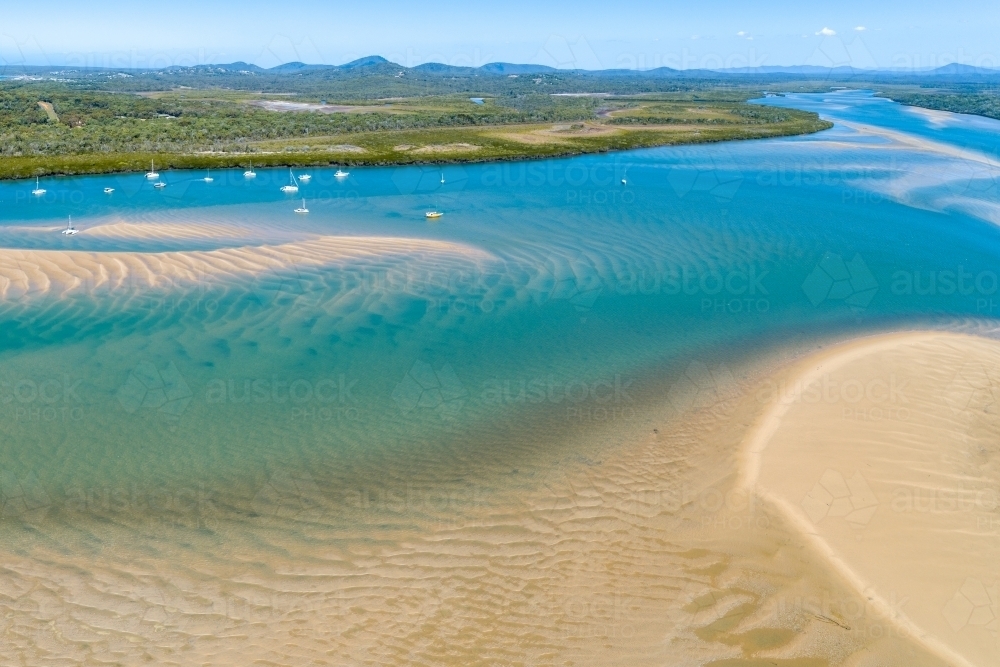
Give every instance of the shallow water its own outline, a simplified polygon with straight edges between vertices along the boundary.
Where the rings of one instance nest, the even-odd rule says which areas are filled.
[[[603,528],[584,516],[556,522],[566,471],[596,467],[627,438],[647,437],[654,412],[674,418],[738,395],[747,362],[786,347],[894,328],[969,326],[1000,313],[997,280],[1000,122],[954,115],[932,117],[861,92],[767,98],[766,102],[817,111],[837,126],[812,136],[492,165],[353,169],[342,181],[317,168],[296,197],[281,194],[288,170],[261,170],[251,182],[241,172],[162,172],[162,191],[141,175],[44,179],[45,197],[32,196],[33,181],[0,183],[0,420],[0,524],[8,659],[30,664],[45,654],[60,662],[214,659],[220,665],[258,655],[284,665],[314,658],[393,662],[487,660],[547,664],[553,655],[584,662],[593,627],[572,634],[574,600],[605,595],[613,612],[621,581],[588,579],[586,561],[567,570],[576,539],[597,549]],[[651,544],[620,554],[620,566],[647,562],[664,536],[637,525],[615,528]],[[755,646],[788,640],[776,628],[745,639]],[[648,582],[650,605],[671,598],[662,581]],[[615,646],[662,630],[637,623]],[[544,519],[514,508],[528,498],[546,507]],[[58,234],[70,214],[80,235]],[[433,208],[446,214],[435,223],[422,215]],[[304,197],[310,214],[294,214]]]

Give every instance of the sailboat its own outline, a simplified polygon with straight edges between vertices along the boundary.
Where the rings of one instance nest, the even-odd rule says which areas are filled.
[[[61,234],[66,235],[75,235],[79,233],[79,231],[73,227],[71,217],[70,215],[69,217],[67,228],[66,228],[61,231]]]
[[[105,194],[112,194],[115,190],[114,188],[110,187],[105,187],[103,190]]]
[[[625,176],[627,176],[627,167],[624,173],[623,171],[623,178],[621,179],[621,183],[623,186],[627,185],[627,182]]]
[[[294,210],[295,213],[300,214],[305,214],[309,213],[309,209],[306,206],[304,198],[302,201],[302,205],[301,207]]]
[[[44,189],[40,188],[39,179],[36,175],[36,188],[32,191],[32,195],[39,196],[45,195],[47,191]]]
[[[297,193],[299,188],[297,182],[293,173],[291,169],[289,169],[290,180],[290,184],[280,187],[281,191],[285,193]]]
[[[166,187],[166,183],[161,181],[157,181],[159,182],[154,183],[153,187],[158,189],[162,189]]]
[[[154,164],[151,159],[151,171],[146,173],[146,178],[150,180],[157,179],[159,178],[159,174],[155,170]]]
[[[344,171],[339,168],[338,169],[333,176],[338,179],[343,179],[349,176],[349,172]]]
[[[208,169],[206,175],[203,180],[204,182],[209,183],[213,182],[214,180],[210,175],[210,169]]]
[[[252,165],[252,161],[251,159],[249,169],[243,173],[245,178],[255,178],[256,174],[253,169]]]
[[[434,219],[442,217],[443,213],[442,212],[434,211],[430,211],[425,213],[425,217],[429,219]]]
[[[440,184],[445,184],[445,180],[444,175],[442,170],[441,175]]]

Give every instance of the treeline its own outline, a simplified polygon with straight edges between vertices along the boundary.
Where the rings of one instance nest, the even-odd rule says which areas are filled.
[[[979,115],[996,119],[1000,119],[1000,89],[989,91],[965,92],[891,93],[886,96],[900,103],[924,108],[958,113]]]
[[[249,151],[254,142],[377,131],[580,120],[594,117],[595,100],[587,98],[553,98],[547,95],[515,96],[476,105],[465,99],[434,100],[436,111],[399,109],[380,112],[326,114],[270,111],[239,102],[175,97],[149,98],[136,95],[77,90],[70,85],[0,85],[0,155],[15,156],[121,152],[144,152]],[[50,120],[38,101],[50,102],[59,122]]]

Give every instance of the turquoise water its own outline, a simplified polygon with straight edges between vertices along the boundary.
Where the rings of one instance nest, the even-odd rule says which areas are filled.
[[[583,384],[628,382],[629,410],[695,359],[729,360],[784,340],[991,316],[998,311],[996,193],[997,122],[956,117],[942,128],[909,109],[858,92],[768,99],[848,121],[936,142],[930,148],[842,125],[813,136],[498,165],[356,169],[342,181],[319,169],[295,197],[280,192],[288,170],[261,170],[254,181],[235,170],[215,173],[211,184],[200,173],[163,172],[160,192],[142,174],[48,179],[44,197],[33,197],[27,181],[0,184],[4,247],[36,251],[193,252],[310,241],[321,236],[407,238],[460,244],[440,257],[384,242],[391,255],[272,267],[243,274],[206,274],[161,285],[10,293],[3,307],[4,406],[10,442],[2,468],[20,476],[45,473],[53,497],[79,480],[169,480],[181,473],[212,486],[243,476],[250,490],[278,456],[337,457],[349,452],[406,456],[407,447],[444,446],[438,438],[464,440],[466,429],[566,412],[615,419]],[[183,408],[127,411],[117,396],[138,363],[174,369],[191,393]],[[415,364],[448,369],[456,398],[415,408],[392,393]],[[241,403],[244,384],[262,378],[299,387],[300,401],[271,396],[259,403]],[[530,383],[577,385],[578,403],[549,388],[543,401],[520,395]],[[68,398],[48,404],[30,388],[58,380],[79,388]],[[348,388],[324,403],[310,394],[315,383],[331,379]],[[97,233],[122,220],[160,236]],[[209,394],[221,383],[240,389],[216,405]],[[55,232],[70,213],[81,234],[67,237]],[[222,421],[227,427],[207,444],[197,433]],[[198,237],[184,224],[229,230]],[[445,210],[440,222],[426,222],[423,211]],[[491,389],[510,385],[509,396],[495,400]],[[96,445],[115,454],[94,463]],[[303,196],[311,213],[293,214]],[[69,420],[50,407],[71,407]],[[469,247],[486,253],[481,258],[465,256]]]
[[[678,415],[735,391],[742,361],[778,348],[894,328],[975,326],[1000,314],[996,259],[1000,253],[1000,122],[961,116],[932,117],[861,92],[769,98],[764,102],[813,110],[837,124],[815,136],[648,150],[538,162],[436,167],[356,168],[339,181],[331,169],[295,170],[313,175],[295,196],[281,194],[288,170],[263,170],[251,181],[238,170],[204,173],[162,171],[159,191],[141,174],[42,179],[45,196],[30,195],[34,182],[0,182],[0,383],[2,532],[17,553],[104,554],[113,547],[174,564],[240,543],[243,563],[291,553],[315,537],[295,522],[320,510],[325,525],[387,540],[379,531],[417,525],[431,511],[410,496],[445,498],[446,515],[531,483],[531,476],[573,456],[600,457],[600,445],[580,444],[587,434],[642,430],[647,407],[669,403]],[[378,501],[406,508],[390,515],[357,514]],[[681,386],[702,368],[715,369],[692,394]],[[59,235],[71,214],[79,235]],[[445,211],[437,222],[424,219],[427,210]],[[294,214],[304,197],[309,215]]]

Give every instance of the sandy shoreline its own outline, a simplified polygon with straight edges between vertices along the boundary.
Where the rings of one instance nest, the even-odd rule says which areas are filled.
[[[938,333],[903,333],[856,340],[808,358],[787,375],[785,387],[767,386],[758,396],[771,404],[748,433],[741,454],[740,487],[778,508],[806,539],[810,546],[892,623],[950,664],[976,667],[994,664],[997,656],[998,604],[995,564],[1000,557],[997,450],[993,436],[1000,425],[1000,384],[1000,342],[970,336]]]

